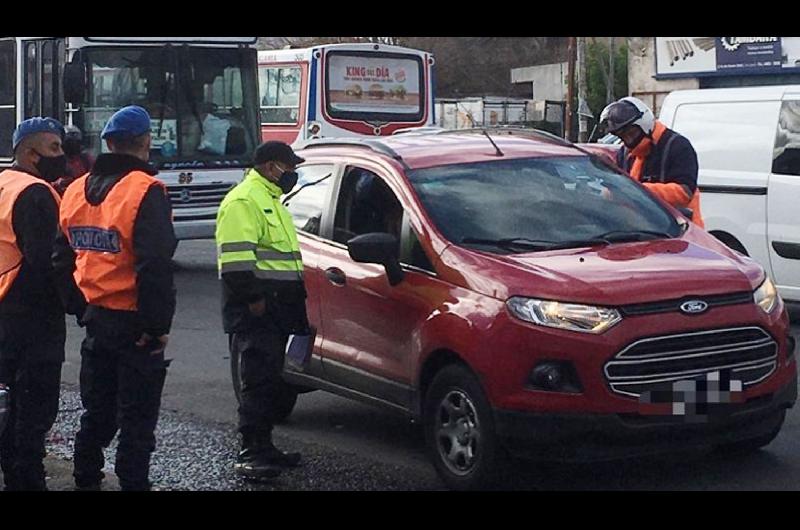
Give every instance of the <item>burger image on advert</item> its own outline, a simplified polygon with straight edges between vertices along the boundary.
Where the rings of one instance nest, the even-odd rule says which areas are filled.
[[[353,84],[348,86],[345,90],[345,95],[360,98],[362,97],[363,93],[362,87],[358,84]]]
[[[369,86],[368,94],[369,99],[384,99],[385,95],[384,89],[381,84],[373,84]]]
[[[400,68],[395,74],[395,81],[399,83],[403,83],[406,79],[406,74],[404,70]]]

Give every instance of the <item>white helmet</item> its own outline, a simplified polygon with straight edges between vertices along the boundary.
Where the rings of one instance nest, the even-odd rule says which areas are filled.
[[[645,133],[643,134],[650,136],[654,130],[655,120],[654,114],[649,107],[636,97],[624,97],[610,104],[603,109],[600,118],[600,122],[606,124],[607,131],[614,134],[628,125],[636,125]]]

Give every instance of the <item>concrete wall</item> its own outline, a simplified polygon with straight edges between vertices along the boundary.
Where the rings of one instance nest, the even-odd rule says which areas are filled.
[[[697,78],[658,80],[654,79],[655,71],[655,37],[628,37],[629,46],[628,57],[628,83],[629,95],[637,97],[650,106],[658,117],[661,106],[666,95],[675,90],[690,89],[699,89],[699,83]]]
[[[532,99],[537,100],[551,100],[562,101],[566,99],[567,89],[566,81],[567,71],[567,62],[550,64],[511,69],[511,83],[523,83],[528,82],[533,84],[533,94]]]

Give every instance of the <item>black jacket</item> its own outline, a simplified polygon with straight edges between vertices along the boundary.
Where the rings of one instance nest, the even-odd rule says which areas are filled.
[[[644,164],[643,172],[640,182],[645,183],[679,183],[690,198],[697,190],[698,162],[696,152],[687,138],[672,130],[667,128],[657,144],[653,146]],[[617,154],[617,165],[628,173],[631,169],[633,164],[633,158],[628,156],[629,150],[624,146]]]
[[[55,239],[58,233],[58,205],[44,182],[30,186],[19,195],[13,209],[13,217],[12,226],[23,258],[18,275],[6,296],[0,302],[0,315],[28,316],[50,320],[64,318],[64,309],[59,292],[76,292],[77,288],[71,274],[65,274],[55,270],[51,262]],[[25,171],[18,167],[13,167],[17,171]]]
[[[153,185],[145,194],[135,220],[133,239],[138,296],[136,312],[112,310],[89,305],[84,315],[82,322],[127,335],[136,335],[142,332],[157,336],[169,333],[176,306],[176,292],[171,261],[177,245],[171,218],[171,206],[168,198],[160,186]],[[127,174],[138,169],[154,177],[158,173],[152,166],[133,156],[120,154],[102,154],[97,159],[90,175],[86,178],[84,191],[87,202],[94,205],[102,203],[112,188]],[[72,272],[75,268],[75,255],[65,235],[61,233],[57,239],[54,263],[58,270]]]

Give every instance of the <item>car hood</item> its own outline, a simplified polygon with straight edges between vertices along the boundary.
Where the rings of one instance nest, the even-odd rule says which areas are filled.
[[[728,249],[704,232],[693,229],[682,238],[615,244],[588,248],[506,255],[499,255],[453,246],[447,248],[442,257],[454,279],[463,286],[489,296],[504,300],[512,296],[525,296],[610,306],[675,299],[684,297],[721,294],[753,290],[764,278],[763,269],[753,261]]]

